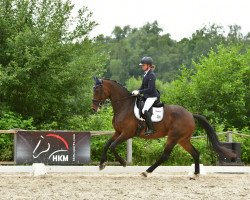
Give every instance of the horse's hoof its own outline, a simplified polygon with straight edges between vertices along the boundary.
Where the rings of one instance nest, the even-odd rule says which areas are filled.
[[[199,174],[194,174],[188,178],[190,179],[188,180],[197,180],[195,179],[199,178]]]
[[[144,172],[140,174],[144,177],[147,177],[148,176],[148,172]]]
[[[99,170],[103,170],[106,166],[105,162],[104,164],[99,165]]]

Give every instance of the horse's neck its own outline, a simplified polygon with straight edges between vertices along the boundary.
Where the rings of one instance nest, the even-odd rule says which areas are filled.
[[[111,101],[113,109],[115,114],[118,112],[119,112],[124,109],[129,108],[132,102],[131,99],[133,98],[129,95],[131,94],[125,93],[119,93],[121,94],[111,96]]]
[[[113,109],[115,115],[124,112],[125,110],[129,110],[129,109],[133,103],[133,97],[131,97],[130,93],[124,88],[122,88],[122,86],[116,84],[112,84],[110,87],[111,94],[110,97],[111,102]]]
[[[124,97],[121,96],[121,97],[114,100],[112,101],[111,99],[111,102],[113,109],[115,115],[120,114],[123,112],[131,111],[130,110],[130,108],[134,107],[132,106],[134,101],[133,102],[132,97],[128,96],[127,98],[126,96]]]

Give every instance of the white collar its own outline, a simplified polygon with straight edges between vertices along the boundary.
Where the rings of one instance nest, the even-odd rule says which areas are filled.
[[[144,77],[150,70],[150,69],[144,72]]]

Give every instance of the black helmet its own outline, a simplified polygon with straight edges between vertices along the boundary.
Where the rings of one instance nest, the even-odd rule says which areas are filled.
[[[139,65],[147,64],[152,66],[153,62],[153,59],[150,57],[143,57],[141,60],[140,64]]]

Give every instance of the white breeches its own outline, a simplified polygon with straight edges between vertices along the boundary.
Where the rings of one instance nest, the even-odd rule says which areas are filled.
[[[148,111],[157,99],[157,97],[150,97],[146,99],[144,106],[142,110],[143,115],[146,110]]]

